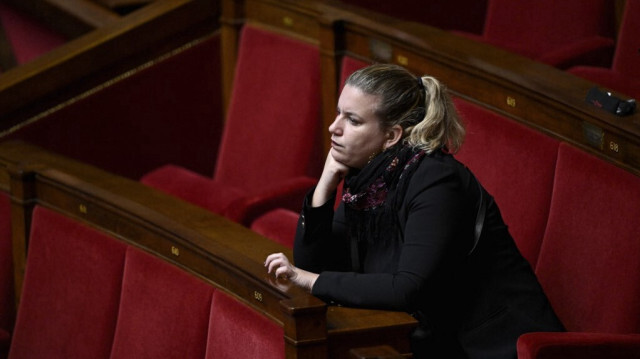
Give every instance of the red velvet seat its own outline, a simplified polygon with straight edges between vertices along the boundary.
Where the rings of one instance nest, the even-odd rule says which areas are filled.
[[[293,244],[299,216],[299,212],[283,208],[277,208],[262,215],[252,222],[250,227],[252,230],[289,248],[293,248]]]
[[[205,359],[225,359],[248,358],[275,359],[285,358],[285,345],[283,328],[278,326],[271,320],[228,295],[219,290],[214,292],[211,304],[211,312],[209,320],[209,332]],[[233,345],[228,343],[238,343]]]
[[[466,126],[467,133],[464,144],[456,157],[471,169],[488,191],[493,195],[499,206],[503,217],[523,256],[535,267],[546,224],[553,183],[555,164],[559,142],[543,134],[462,99],[455,98],[454,102]]]
[[[66,39],[61,35],[46,27],[28,16],[4,3],[0,2],[0,20],[13,51],[17,64],[23,64],[65,43]]]
[[[566,0],[562,1],[550,0],[539,0],[534,3],[521,1],[503,0],[489,0],[488,4],[483,33],[479,36],[466,33],[464,35],[560,68],[567,68],[573,65],[584,64],[603,66],[610,64],[613,52],[614,16],[614,3],[608,0]]]
[[[10,201],[8,196],[4,193],[0,192],[0,358],[5,358],[9,348],[10,338],[10,334],[13,329],[14,317],[13,262],[12,255],[12,248],[10,216]]]
[[[251,224],[251,229],[262,235],[288,247],[292,249],[299,215],[299,211],[290,209],[278,208],[262,215],[254,220]],[[366,66],[368,63],[346,56],[342,58],[340,87],[341,89],[349,75],[358,69]],[[336,206],[339,202],[339,195],[336,201]],[[302,202],[298,205],[301,209]]]
[[[242,31],[232,97],[213,179],[174,165],[166,165],[144,176],[141,181],[146,184],[247,225],[267,207],[298,207],[304,193],[314,181],[304,177],[318,174],[320,163],[318,134],[320,110],[320,55],[317,47],[279,34],[246,25]]]
[[[558,315],[570,333],[530,333],[520,338],[519,348],[522,358],[542,357],[547,358],[639,358],[640,354],[640,228],[637,219],[640,215],[640,178],[575,148],[563,143],[559,149],[555,181],[548,223],[536,270],[537,275]]]
[[[158,258],[129,246],[127,251],[118,319],[111,355],[113,359],[134,358],[168,358],[185,359],[189,358],[200,359],[205,356],[209,313],[213,287]]]
[[[619,92],[636,99],[640,99],[640,0],[626,0],[625,9],[623,19],[618,36],[615,53],[612,66],[610,68],[578,66],[569,69],[569,72],[599,84],[613,91]]]
[[[9,355],[10,359],[28,358],[58,358],[62,359],[79,358],[109,358],[116,322],[126,248],[125,244],[67,217],[38,206],[34,209],[24,283]]]

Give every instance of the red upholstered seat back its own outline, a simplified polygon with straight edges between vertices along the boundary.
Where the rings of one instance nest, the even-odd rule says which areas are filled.
[[[174,358],[179,359],[196,358],[201,359],[205,356],[209,312],[213,287],[160,259],[129,246],[126,257],[117,327],[115,333],[111,358]]]
[[[316,46],[248,25],[243,28],[239,46],[239,50],[233,90],[214,177],[215,181],[249,190],[265,187],[286,179],[306,175],[317,175],[322,159],[317,150],[319,146],[320,102],[320,54]]]
[[[24,284],[9,357],[13,359],[24,358],[108,358],[115,329],[126,248],[125,244],[69,218],[47,209],[36,206],[33,216]]]
[[[292,249],[299,215],[299,211],[294,211],[282,208],[271,211],[257,218],[251,225],[251,229],[262,235],[288,247]],[[341,90],[348,76],[356,70],[367,65],[365,62],[346,56],[342,58],[340,89]],[[342,183],[338,189],[338,195],[336,196],[335,207],[339,205],[341,198],[340,194],[342,191]],[[329,131],[323,127],[322,131]],[[326,153],[321,156],[326,156]]]
[[[504,0],[489,0],[483,34],[484,39],[489,42],[526,56],[536,58],[543,54],[553,51],[575,41],[599,35],[609,37],[613,36],[613,4],[608,0],[565,0],[561,1],[553,0],[539,0],[535,2]]]
[[[254,310],[219,290],[214,292],[212,301],[207,350],[205,358],[210,359],[260,358],[265,359],[280,359],[285,357],[285,346],[283,329]],[[229,343],[238,343],[232,345]]]
[[[454,102],[466,126],[467,133],[464,144],[456,157],[471,169],[486,189],[493,195],[499,206],[503,217],[523,256],[535,267],[536,262],[546,223],[551,195],[558,145],[558,141],[469,102],[456,98]]]
[[[363,61],[347,56],[343,56],[341,65],[340,84],[340,91],[344,86],[344,84],[349,76],[354,72],[359,69],[367,66],[369,64]]]
[[[8,196],[4,193],[0,191],[0,331],[12,332],[14,320],[14,302],[12,244],[11,236],[10,211],[10,201]]]
[[[640,221],[640,178],[569,145],[561,144],[559,152],[555,181],[549,219],[536,270],[538,277],[558,315],[569,331],[625,333],[640,333]]]
[[[65,43],[66,39],[61,35],[47,28],[35,20],[17,10],[7,5],[0,2],[0,19],[14,54],[17,64],[23,64]]]
[[[296,233],[299,216],[299,212],[283,208],[277,208],[266,213],[259,217],[251,224],[250,228],[254,231],[287,247],[292,249]]]
[[[618,72],[633,78],[640,83],[640,0],[626,0],[624,15],[617,41],[613,64],[613,69]]]

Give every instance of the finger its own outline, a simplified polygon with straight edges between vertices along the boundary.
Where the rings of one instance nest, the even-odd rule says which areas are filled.
[[[284,255],[281,253],[275,253],[268,255],[265,261],[265,266],[267,266],[274,260],[278,258],[280,258]]]
[[[282,264],[282,263],[281,259],[276,259],[278,258],[274,259],[268,264],[268,273],[272,273],[275,269],[279,268]]]

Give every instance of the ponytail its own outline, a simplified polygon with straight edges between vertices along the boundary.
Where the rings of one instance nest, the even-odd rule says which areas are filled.
[[[405,141],[415,147],[421,148],[428,152],[432,152],[440,148],[447,148],[448,151],[454,153],[459,150],[464,139],[465,130],[445,86],[436,79],[430,76],[424,76],[419,79],[422,84],[421,89],[424,89],[424,117],[415,125],[405,129],[406,135]]]

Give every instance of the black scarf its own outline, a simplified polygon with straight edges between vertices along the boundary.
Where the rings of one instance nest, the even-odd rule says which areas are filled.
[[[374,157],[362,170],[349,174],[345,180],[345,189],[342,199],[345,204],[345,215],[350,236],[359,242],[366,241],[372,243],[381,241],[385,243],[399,240],[400,227],[398,213],[404,199],[411,176],[426,153],[424,150],[405,145],[397,145]]]

